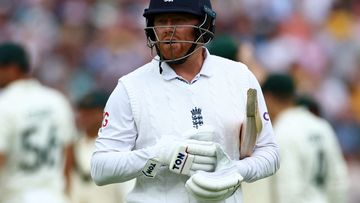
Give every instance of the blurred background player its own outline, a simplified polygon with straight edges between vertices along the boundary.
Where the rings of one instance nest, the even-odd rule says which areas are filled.
[[[280,147],[281,167],[277,173],[273,177],[267,178],[251,184],[244,184],[244,190],[245,202],[250,203],[321,203],[346,203],[346,193],[348,180],[347,175],[347,168],[336,136],[332,128],[327,121],[323,119],[311,112],[319,113],[318,106],[305,97],[301,98],[296,98],[296,88],[292,77],[286,74],[270,74],[263,83],[262,87],[266,101],[269,105],[269,116],[273,120],[275,135]]]
[[[68,148],[68,144],[72,141],[75,131],[73,112],[71,106],[65,97],[56,90],[44,86],[30,76],[30,62],[26,50],[22,45],[10,42],[5,42],[0,44],[0,86],[3,90],[0,99],[0,188],[0,203],[38,203],[42,202],[53,203],[65,203],[67,198],[65,194],[65,182],[64,174],[69,174],[65,169],[64,164],[68,163],[65,159],[65,153]]]
[[[78,101],[76,106],[77,114],[76,118],[78,127],[79,135],[78,139],[75,143],[73,149],[74,170],[72,174],[71,189],[71,199],[73,203],[96,203],[100,202],[105,203],[122,203],[126,194],[132,187],[133,182],[128,182],[119,184],[109,185],[102,187],[97,186],[92,180],[90,174],[90,160],[94,149],[94,145],[103,117],[103,110],[106,104],[106,102],[109,96],[104,90],[93,90],[86,94]]]

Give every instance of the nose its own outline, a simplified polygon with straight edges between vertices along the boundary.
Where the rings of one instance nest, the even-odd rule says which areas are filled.
[[[171,18],[168,19],[167,20],[162,22],[160,26],[156,28],[159,32],[164,33],[171,34],[175,33],[176,29],[176,27],[174,23]]]

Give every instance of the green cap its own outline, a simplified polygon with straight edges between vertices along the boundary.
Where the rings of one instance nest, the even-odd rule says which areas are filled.
[[[236,42],[233,38],[228,35],[224,34],[222,34],[220,35],[215,37],[212,42],[208,45],[208,49],[211,54],[219,56],[236,61],[237,59],[238,47]]]
[[[268,76],[265,80],[262,85],[262,90],[265,94],[267,92],[272,94],[279,98],[291,98],[295,96],[295,84],[293,79],[290,75],[286,74],[278,73],[274,73],[269,75]]]
[[[16,64],[23,72],[28,72],[29,70],[29,61],[28,56],[25,49],[22,45],[12,42],[4,42],[0,44],[0,67],[12,64]]]
[[[107,92],[100,90],[96,90],[91,92],[90,92],[82,97],[77,103],[77,107],[80,108],[104,108],[108,99],[109,95]]]

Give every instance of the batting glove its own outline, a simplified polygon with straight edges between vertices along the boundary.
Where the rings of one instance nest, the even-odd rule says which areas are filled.
[[[156,158],[148,161],[142,172],[149,177],[154,177],[158,169],[161,164],[169,165],[169,170],[175,173],[187,175],[191,175],[198,171],[214,171],[216,164],[216,145],[212,141],[214,134],[214,128],[210,126],[202,126],[197,129],[193,129],[185,133],[182,139],[174,139],[173,136],[164,136],[154,147],[156,155]]]
[[[231,162],[233,162],[218,144],[217,147],[217,166],[214,172],[200,172],[196,173],[190,177],[190,179],[186,182],[185,186],[188,192],[192,194],[195,198],[204,201],[220,201],[226,199],[235,193],[235,192],[241,184],[243,178],[237,170],[236,166]]]

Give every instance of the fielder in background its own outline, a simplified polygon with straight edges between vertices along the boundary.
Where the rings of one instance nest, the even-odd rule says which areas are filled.
[[[109,185],[102,187],[97,186],[92,180],[90,174],[90,162],[92,153],[94,150],[94,145],[103,116],[103,110],[109,95],[105,92],[101,90],[94,90],[83,96],[77,103],[76,108],[77,114],[76,118],[78,130],[78,138],[73,147],[73,161],[74,167],[71,180],[71,199],[73,203],[120,203],[124,202],[124,196],[132,187],[133,181],[120,184]]]
[[[279,167],[278,147],[276,143],[271,123],[267,116],[267,108],[258,82],[255,77],[244,64],[210,54],[204,46],[213,39],[216,13],[212,9],[210,0],[185,0],[177,1],[151,0],[143,15],[146,20],[145,34],[148,40],[148,46],[157,54],[152,61],[119,79],[118,84],[109,98],[105,108],[104,119],[95,144],[96,148],[91,161],[91,175],[96,184],[101,185],[122,182],[136,178],[135,187],[126,198],[127,202],[166,203],[211,202],[242,203],[242,191],[240,186],[242,181],[251,182],[274,174]],[[245,129],[247,92],[249,88],[256,89],[259,111],[262,117],[261,122],[263,127],[258,136],[258,140],[251,156],[240,160],[240,131]]]
[[[281,167],[275,175],[255,183],[244,185],[245,197],[246,203],[336,203],[346,203],[347,179],[347,168],[336,136],[333,129],[327,121],[315,115],[318,111],[317,107],[309,109],[305,107],[312,107],[308,102],[300,101],[301,106],[296,104],[295,85],[291,76],[284,74],[272,74],[267,77],[262,86],[263,91],[266,101],[269,106],[269,113],[274,123],[274,129],[280,149],[281,163]],[[251,195],[261,192],[267,195],[268,201]]]
[[[42,85],[35,79],[31,78],[30,73],[30,63],[27,52],[22,45],[11,42],[5,42],[0,44],[0,86],[3,90],[0,96],[0,191],[0,203],[38,203],[42,202],[53,203],[65,203],[67,198],[65,191],[65,178],[64,174],[70,174],[63,168],[70,168],[63,165],[68,162],[65,159],[65,152],[68,148],[69,143],[73,140],[75,132],[74,118],[71,106],[67,99],[58,91]]]

